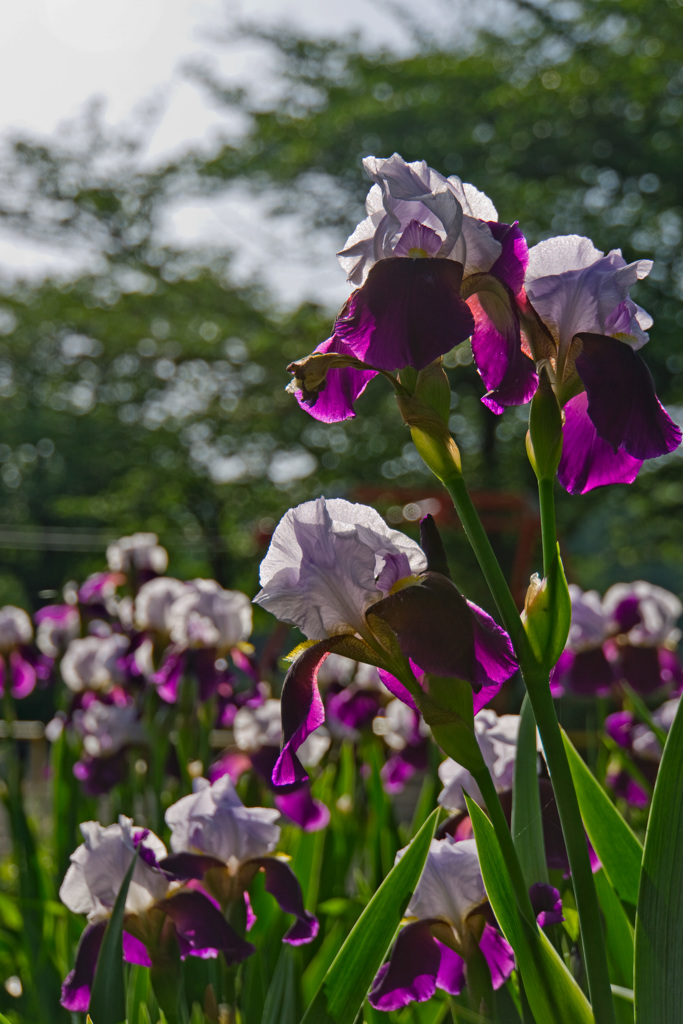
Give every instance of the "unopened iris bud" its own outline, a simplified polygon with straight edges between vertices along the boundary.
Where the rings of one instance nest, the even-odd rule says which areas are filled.
[[[553,480],[556,474],[562,453],[562,413],[546,367],[544,365],[539,372],[539,385],[530,406],[529,431],[527,437],[527,453],[537,478]]]
[[[429,404],[414,396],[396,395],[397,403],[404,422],[410,427],[412,439],[419,454],[425,463],[438,479],[444,482],[452,478],[454,474],[460,475],[462,470],[459,450],[443,419]]]

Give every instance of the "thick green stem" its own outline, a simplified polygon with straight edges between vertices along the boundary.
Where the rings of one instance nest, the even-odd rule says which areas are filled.
[[[489,818],[494,829],[512,884],[517,904],[521,914],[534,926],[536,922],[527,887],[508,824],[488,768],[484,767],[473,775],[484,799]]]
[[[544,575],[548,576],[552,564],[557,555],[556,527],[554,497],[554,480],[541,479],[538,482],[540,503]]]
[[[455,506],[516,651],[541,737],[557,803],[568,854],[580,923],[586,973],[596,1024],[614,1024],[614,1015],[603,931],[582,820],[546,674],[541,673],[532,652],[511,593],[460,473],[454,472],[443,479]],[[540,490],[544,559],[548,565],[556,555],[555,522],[552,482],[542,482]]]

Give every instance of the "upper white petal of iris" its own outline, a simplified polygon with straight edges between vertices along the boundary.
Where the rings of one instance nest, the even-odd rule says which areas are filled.
[[[408,163],[395,153],[388,160],[369,156],[363,160],[364,169],[374,183],[366,200],[366,217],[355,229],[338,255],[341,264],[351,282],[358,286],[364,282],[371,267],[378,260],[411,253],[398,251],[403,234],[410,225],[416,223],[430,229],[436,240],[435,248],[425,255],[454,259],[462,263],[466,274],[490,269],[501,252],[501,244],[494,239],[485,221],[497,221],[497,212],[492,202],[472,185],[462,183],[455,175],[447,178],[431,168],[423,161]]]
[[[229,776],[225,774],[212,785],[205,779],[196,779],[193,784],[194,792],[178,801],[167,810],[165,819],[172,832],[171,847],[174,852],[204,853],[221,861],[233,869],[246,859],[270,854],[277,845],[281,830],[275,823],[280,813],[272,808],[244,807]]]
[[[487,899],[481,872],[475,840],[455,841],[449,836],[440,840],[432,840],[422,874],[404,916],[420,919],[437,918],[445,920],[451,925],[457,938],[462,940],[467,930],[467,917]],[[401,858],[405,850],[401,850],[397,855],[397,861]]]
[[[121,816],[118,823],[105,827],[94,821],[85,822],[80,827],[85,842],[71,855],[71,862],[59,892],[61,901],[73,912],[86,914],[90,923],[106,919],[111,913],[117,896],[136,850],[134,839],[135,830],[132,819]],[[138,915],[145,913],[157,901],[164,898],[174,886],[165,875],[138,857],[127,895],[125,907],[126,913]],[[158,861],[167,855],[166,847],[153,833],[148,832],[143,841],[145,846],[152,851]]]
[[[570,629],[566,646],[575,653],[599,648],[611,633],[610,618],[604,607],[603,600],[597,591],[583,591],[576,584],[569,584],[569,591],[571,600],[572,614]]]
[[[74,692],[80,692],[86,689],[99,690],[106,690],[124,681],[125,675],[119,663],[129,648],[129,638],[120,634],[114,634],[105,637],[91,636],[75,639],[70,642],[61,662],[60,671],[65,684]]]
[[[426,570],[426,558],[418,545],[400,532],[389,528],[373,508],[344,500],[320,498],[301,505],[287,512],[274,532],[268,552],[260,567],[261,590],[254,600],[281,620],[298,626],[308,639],[319,639],[343,633],[366,631],[364,614],[368,607],[385,596],[376,583],[389,561],[404,565],[403,578]]]
[[[171,577],[157,577],[143,584],[135,597],[134,614],[135,625],[141,630],[149,630],[166,634],[170,633],[170,612],[174,603],[187,589],[186,583]]]
[[[629,288],[648,275],[652,267],[652,260],[639,260],[627,265],[619,250],[613,250],[605,256],[587,237],[568,235],[548,239],[531,248],[525,280],[526,293],[538,315],[552,333],[559,348],[564,353],[577,333],[595,333],[618,337],[638,350],[648,341],[647,331],[652,325],[652,318],[629,297]]]
[[[108,545],[106,552],[106,556],[109,569],[114,572],[127,572],[134,568],[140,570],[151,570],[158,573],[164,573],[168,565],[168,554],[165,548],[158,544],[158,538],[156,534],[139,532],[129,536],[122,537]]]

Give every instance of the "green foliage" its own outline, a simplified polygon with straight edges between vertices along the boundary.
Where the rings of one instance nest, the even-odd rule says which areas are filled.
[[[683,941],[683,889],[681,847],[683,840],[683,793],[680,782],[683,769],[683,712],[681,704],[668,736],[655,788],[646,837],[637,909],[635,939],[635,1024],[648,1024],[663,1020],[676,1024],[683,1020],[683,984],[680,972],[675,966]]]

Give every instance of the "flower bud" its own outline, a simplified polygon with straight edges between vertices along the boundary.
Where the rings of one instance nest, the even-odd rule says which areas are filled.
[[[527,435],[527,451],[530,462],[538,479],[554,479],[561,458],[563,441],[562,432],[562,414],[546,367],[542,367],[539,374],[539,386],[531,402],[529,424],[529,431]]]

